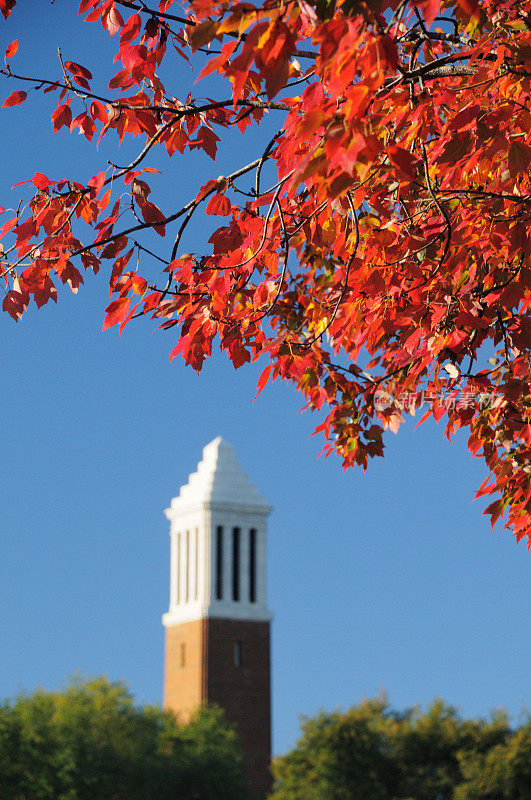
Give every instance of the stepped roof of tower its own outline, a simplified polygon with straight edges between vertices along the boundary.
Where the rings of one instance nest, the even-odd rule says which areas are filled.
[[[266,514],[270,509],[268,503],[239,466],[234,448],[228,443],[218,436],[203,448],[203,457],[195,472],[190,475],[187,484],[181,487],[179,495],[171,501],[171,508],[165,513],[169,517],[184,508],[205,502],[247,506],[263,510]]]

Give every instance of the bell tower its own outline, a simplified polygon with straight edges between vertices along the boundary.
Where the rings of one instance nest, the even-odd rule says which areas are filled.
[[[165,513],[170,523],[171,549],[170,598],[169,611],[163,616],[165,643],[164,705],[186,718],[202,703],[211,702],[220,705],[235,725],[241,740],[250,785],[256,800],[262,800],[271,788],[270,767],[271,744],[270,699],[270,615],[266,603],[266,520],[271,508],[239,467],[234,449],[219,437],[203,448],[203,459]]]

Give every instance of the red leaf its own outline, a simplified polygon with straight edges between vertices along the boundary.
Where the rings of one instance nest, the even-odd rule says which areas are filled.
[[[112,326],[121,322],[127,317],[130,305],[130,298],[123,297],[112,301],[106,309],[105,308],[106,314],[102,330],[104,331]]]
[[[91,191],[91,196],[94,197],[99,193],[105,182],[106,178],[106,173],[107,172],[103,171],[92,177],[89,181],[87,185],[94,190],[93,194]]]
[[[126,70],[120,70],[109,82],[109,88],[116,88],[120,87],[125,90],[130,87],[134,84],[134,80]]]
[[[269,379],[272,368],[272,365],[268,365],[262,372],[259,379],[257,383],[257,392],[254,398],[253,402],[254,403],[261,392],[267,383]]]
[[[74,81],[83,88],[87,90],[90,90],[90,85],[88,81],[83,77],[82,76],[74,75]]]
[[[2,307],[17,323],[22,316],[23,312],[27,307],[27,297],[15,290],[9,290],[6,295],[3,302]]]
[[[531,162],[531,147],[522,142],[517,141],[513,141],[509,149],[508,156],[509,171],[512,178],[514,178],[520,173],[527,173]]]
[[[143,218],[146,223],[152,224],[156,232],[163,237],[165,234],[165,229],[163,224],[159,224],[166,220],[164,215],[156,205],[148,201],[144,201],[140,206]]]
[[[477,0],[458,0],[458,4],[463,11],[470,16],[475,16],[479,14],[479,6]]]
[[[14,90],[8,97],[5,101],[2,107],[9,107],[13,106],[18,105],[24,102],[28,94],[24,91],[18,90]]]
[[[440,0],[418,0],[415,4],[420,10],[424,16],[428,28],[434,20],[439,14]]]
[[[251,358],[249,351],[245,349],[240,339],[238,337],[230,343],[227,349],[232,362],[235,369],[237,369],[245,363],[250,362]]]
[[[110,281],[110,287],[111,291],[114,289],[117,279],[121,276],[125,269],[134,251],[134,248],[132,248],[124,255],[119,257],[114,263]]]
[[[18,217],[14,217],[14,218],[5,223],[0,230],[0,238],[6,234],[8,232],[14,228],[18,221]]]
[[[138,36],[141,28],[141,19],[138,14],[134,14],[129,18],[120,35],[122,45],[128,44]]]
[[[189,145],[190,149],[201,148],[215,161],[217,146],[217,141],[219,141],[219,137],[211,130],[205,126],[201,126],[198,132],[196,139],[189,141]]]
[[[140,304],[141,303],[138,303],[130,309],[129,312],[122,322],[121,322],[119,330],[121,335],[125,326],[130,322],[136,310]]]
[[[100,259],[90,252],[86,252],[81,254],[81,258],[83,265],[85,269],[92,269],[95,275],[99,271],[100,263]]]
[[[394,145],[387,149],[387,151],[389,158],[392,163],[405,178],[409,179],[413,179],[415,176],[417,162],[413,155],[408,151],[401,147]]]
[[[137,170],[133,171],[128,171],[124,177],[124,184],[129,185],[137,176],[141,174],[140,171]]]
[[[16,5],[16,0],[0,0],[0,11],[6,20],[9,15],[11,11]]]
[[[65,64],[65,68],[74,74],[85,78],[89,80],[93,77],[91,72],[87,69],[76,62],[66,61]]]
[[[124,26],[124,22],[122,16],[116,8],[114,3],[102,14],[101,18],[103,26],[107,29],[110,35],[113,36]]]
[[[218,181],[214,179],[210,179],[206,184],[201,187],[198,193],[195,198],[195,202],[199,202],[211,193],[214,188],[218,185]]]
[[[169,358],[170,361],[174,358],[179,354],[180,354],[183,348],[183,344],[181,338],[176,345],[173,348],[170,353]]]
[[[72,120],[72,113],[68,103],[60,105],[52,114],[53,128],[54,132],[57,132],[61,127],[65,125],[70,127]]]
[[[222,194],[214,194],[208,202],[206,209],[206,214],[215,215],[226,215],[230,214],[231,204],[227,197]]]
[[[49,180],[46,175],[37,172],[31,182],[41,191],[47,188],[57,182]]]
[[[101,259],[106,258],[115,258],[122,249],[127,245],[127,241],[126,237],[119,237],[107,244],[102,251],[99,256]]]
[[[107,123],[107,116],[104,105],[97,101],[92,101],[90,108],[90,112],[93,119],[96,119],[105,124]]]
[[[79,4],[78,14],[81,15],[81,14],[95,6],[98,1],[99,0],[80,0],[80,6]]]
[[[5,54],[5,61],[13,56],[14,56],[18,49],[19,44],[18,39],[10,43],[6,49]]]

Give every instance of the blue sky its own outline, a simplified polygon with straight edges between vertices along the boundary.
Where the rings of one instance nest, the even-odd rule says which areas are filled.
[[[144,320],[119,336],[115,329],[102,334],[103,310],[109,299],[102,272],[74,296],[62,290],[58,305],[31,311],[19,325],[2,315],[2,491],[0,495],[0,698],[40,686],[56,689],[75,671],[125,679],[140,701],[160,702],[162,691],[163,631],[160,618],[168,604],[169,535],[163,511],[201,458],[202,447],[219,433],[236,447],[241,464],[273,506],[269,532],[269,602],[273,612],[273,723],[275,752],[283,752],[296,741],[299,715],[347,706],[384,689],[398,709],[442,697],[468,714],[483,715],[502,705],[516,716],[529,701],[528,676],[531,658],[529,569],[531,555],[498,526],[493,533],[473,495],[486,473],[466,452],[464,435],[452,445],[442,439],[442,429],[428,422],[415,431],[413,420],[386,439],[386,457],[362,471],[343,472],[337,459],[316,459],[323,441],[310,435],[320,418],[298,412],[303,403],[288,387],[273,383],[252,405],[261,364],[238,370],[217,354],[199,375],[168,355],[176,340]],[[102,168],[85,140],[75,134],[50,135],[46,123],[55,105],[53,99],[36,98],[0,116],[3,159],[0,183],[0,205],[11,205],[9,186],[39,170],[54,178],[73,173],[85,179]],[[57,76],[56,47],[60,43],[64,56],[92,68],[110,50],[100,26],[78,24],[64,5],[34,1],[20,4],[7,23],[0,22],[0,47],[19,37],[22,46],[12,65],[33,74]],[[223,170],[196,156],[163,164],[161,204],[166,211],[177,196],[184,204],[202,181]],[[220,164],[235,167],[256,155],[252,146],[237,138],[222,155]],[[1,82],[1,100],[16,87]],[[199,221],[189,237],[203,235]],[[101,148],[103,162],[112,153]]]

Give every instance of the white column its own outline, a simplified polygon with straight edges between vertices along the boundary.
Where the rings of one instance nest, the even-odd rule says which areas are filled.
[[[257,527],[257,572],[256,576],[257,584],[257,605],[265,607],[266,605],[266,533],[264,527]]]
[[[175,607],[178,601],[177,588],[177,559],[176,548],[177,544],[176,539],[177,534],[172,532],[171,537],[171,547],[170,570],[170,609]]]
[[[232,592],[233,588],[232,583],[233,572],[232,568],[233,552],[233,526],[225,525],[227,526],[223,526],[223,593],[222,600],[225,602],[233,602],[233,597]]]
[[[250,583],[249,578],[250,536],[249,528],[246,526],[240,528],[240,601],[246,604],[249,604],[249,593]]]
[[[189,554],[189,601],[193,603],[196,599],[197,585],[197,562],[196,557],[197,549],[196,551],[197,543],[197,529],[195,526],[190,529]]]
[[[204,565],[205,577],[205,602],[209,604],[215,601],[215,581],[216,559],[216,526],[213,522],[210,514],[205,527],[205,552],[206,556]]]
[[[206,544],[207,530],[203,520],[198,526],[198,540],[197,557],[198,561],[197,568],[197,599],[201,604],[205,604],[209,601],[206,595],[206,571],[207,567],[206,548]]]
[[[188,528],[185,532],[185,558],[186,562],[185,571],[186,576],[185,591],[185,602],[189,604],[190,598],[190,580],[191,576],[190,567],[190,556],[191,552],[190,547],[191,536],[191,532]]]
[[[186,600],[186,596],[185,592],[186,586],[186,574],[188,566],[186,562],[185,531],[182,531],[179,536],[180,542],[180,571],[179,580],[180,584],[179,591],[179,603],[184,604]]]

